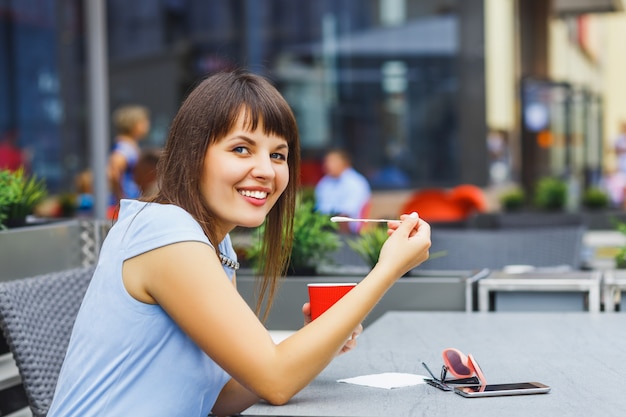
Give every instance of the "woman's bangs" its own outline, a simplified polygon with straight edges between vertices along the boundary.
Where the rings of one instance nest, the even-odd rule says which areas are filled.
[[[243,127],[252,131],[261,125],[265,134],[277,136],[285,139],[289,145],[293,144],[297,137],[297,128],[291,110],[285,105],[280,105],[280,103],[270,102],[259,102],[247,103],[244,113]]]

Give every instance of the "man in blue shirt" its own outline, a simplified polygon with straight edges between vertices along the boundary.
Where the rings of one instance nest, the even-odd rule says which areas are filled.
[[[315,189],[316,207],[319,212],[330,215],[339,215],[357,218],[367,214],[363,212],[369,205],[371,197],[371,189],[367,179],[352,167],[351,158],[345,151],[338,149],[331,149],[325,156],[323,163],[325,175],[317,184]],[[362,223],[349,223],[350,232],[358,233]]]

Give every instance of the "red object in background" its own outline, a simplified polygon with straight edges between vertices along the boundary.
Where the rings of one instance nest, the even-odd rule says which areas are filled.
[[[107,214],[106,212],[107,219],[111,220],[116,221],[118,218],[120,207],[119,203],[114,206],[109,206],[107,209]]]
[[[464,208],[468,216],[476,212],[484,212],[488,209],[483,190],[481,188],[471,184],[463,184],[455,187],[449,192],[453,201]]]
[[[314,187],[324,175],[323,166],[321,162],[316,160],[303,160],[301,163],[300,178],[300,182],[301,186],[310,186]]]
[[[17,137],[15,131],[10,131],[5,133],[5,134],[0,142],[0,169],[7,169],[14,172],[24,165],[24,159],[22,150],[14,145]]]
[[[482,191],[479,187],[469,184],[464,184],[453,188],[449,191],[439,188],[429,188],[416,191],[402,207],[401,214],[405,214],[413,212],[417,212],[421,218],[430,223],[445,222],[455,222],[465,220],[473,214],[479,212],[483,212],[487,210],[486,200]]]

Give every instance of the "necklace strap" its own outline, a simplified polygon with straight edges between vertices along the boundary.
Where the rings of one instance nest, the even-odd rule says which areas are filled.
[[[235,270],[235,271],[239,269],[241,267],[240,266],[239,262],[233,260],[222,253],[220,253],[219,257],[221,262],[223,265]]]

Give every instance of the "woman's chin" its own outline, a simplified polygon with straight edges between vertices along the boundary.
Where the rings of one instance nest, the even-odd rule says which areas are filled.
[[[253,219],[253,218],[241,220],[239,223],[240,228],[241,227],[250,228],[255,228],[260,226],[264,223],[265,219],[265,217],[261,218],[263,219]]]

